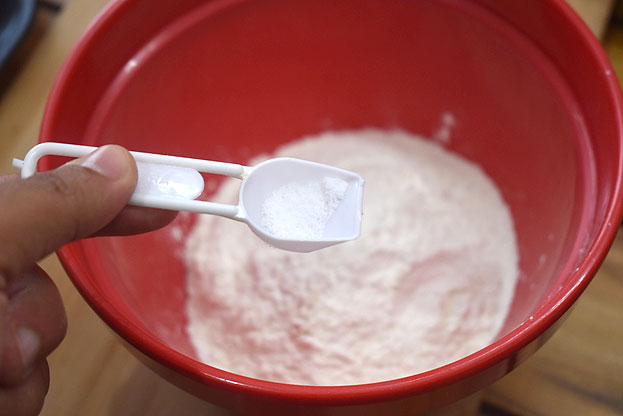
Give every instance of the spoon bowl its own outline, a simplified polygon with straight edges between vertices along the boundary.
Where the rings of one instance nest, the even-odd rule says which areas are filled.
[[[246,222],[253,232],[272,246],[289,251],[308,252],[355,239],[360,235],[362,212],[364,180],[358,174],[345,170],[323,164],[299,159],[282,157],[267,160],[252,168],[249,174],[242,180],[239,203],[241,219]],[[272,198],[281,196],[277,213],[283,213],[285,218],[277,219],[278,225],[267,226],[267,207]],[[288,231],[299,230],[301,225],[313,225],[322,227],[321,233],[294,233]],[[306,198],[298,193],[302,190],[307,190],[320,198]],[[338,204],[332,204],[325,198],[340,196]],[[299,196],[309,204],[298,204]],[[320,192],[315,193],[313,188],[319,188]],[[287,231],[276,234],[275,230]],[[312,204],[319,204],[315,210]],[[284,197],[294,197],[284,201]],[[284,194],[284,189],[291,191]],[[316,215],[320,211],[323,216]]]

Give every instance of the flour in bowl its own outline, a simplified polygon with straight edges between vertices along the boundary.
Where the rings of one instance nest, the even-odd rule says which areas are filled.
[[[298,384],[321,385],[357,384],[404,377],[442,366],[485,347],[496,337],[509,310],[518,273],[518,256],[511,215],[496,187],[478,166],[445,150],[440,145],[397,130],[364,129],[356,131],[332,132],[302,139],[283,146],[273,155],[306,159],[357,172],[366,180],[362,229],[360,239],[307,254],[290,253],[267,246],[243,224],[214,216],[200,215],[186,243],[188,332],[199,358],[210,365],[236,373],[267,380]],[[212,199],[219,202],[236,203],[240,184],[237,180],[226,180]],[[260,163],[262,157],[249,163]]]

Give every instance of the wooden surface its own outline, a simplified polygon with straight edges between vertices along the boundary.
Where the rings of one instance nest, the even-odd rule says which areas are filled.
[[[566,0],[581,16],[597,37],[601,39],[604,34],[610,14],[615,4],[615,0]]]
[[[623,232],[619,232],[617,239],[605,263],[565,324],[543,348],[518,369],[485,391],[485,400],[492,405],[523,415],[622,415],[623,409]],[[60,290],[68,312],[69,328],[65,342],[50,356],[51,386],[42,415],[166,415],[225,414],[224,412],[185,393],[156,376],[131,356],[76,292],[54,255],[42,260],[42,266],[52,275]],[[16,58],[9,73],[0,76],[0,173],[9,173],[11,157],[22,156],[35,143],[46,98],[60,66],[86,26],[108,0],[68,0],[65,9],[54,17],[40,11],[34,30]],[[602,35],[612,0],[570,0],[597,35]],[[619,59],[617,71],[620,77],[623,70],[622,46],[614,44],[611,48]],[[609,34],[605,37],[615,43],[623,37]]]

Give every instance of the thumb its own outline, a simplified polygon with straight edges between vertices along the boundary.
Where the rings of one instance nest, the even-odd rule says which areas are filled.
[[[7,181],[0,184],[0,206],[3,212],[0,221],[0,274],[10,277],[30,266],[41,258],[68,242],[89,236],[108,224],[126,205],[136,185],[137,177],[136,163],[128,151],[119,146],[107,145],[82,158],[73,161],[55,170],[37,174],[28,179]]]

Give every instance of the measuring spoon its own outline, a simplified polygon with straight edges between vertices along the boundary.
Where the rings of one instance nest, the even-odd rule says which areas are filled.
[[[245,223],[256,235],[269,244],[280,249],[297,252],[309,252],[354,239],[360,236],[364,182],[359,174],[323,164],[299,159],[284,157],[269,159],[253,167],[221,162],[131,151],[132,155],[137,162],[138,182],[130,201],[130,205],[217,215]],[[264,205],[269,197],[281,187],[322,181],[327,178],[338,179],[347,183],[343,198],[328,219],[321,237],[305,238],[276,235],[262,224]],[[13,166],[21,171],[21,178],[28,178],[36,173],[38,160],[45,155],[80,157],[95,151],[98,147],[49,142],[35,145],[22,160],[14,159]],[[203,191],[205,183],[200,172],[230,176],[241,180],[238,205],[233,205],[197,200]]]

